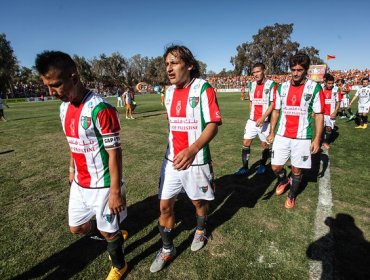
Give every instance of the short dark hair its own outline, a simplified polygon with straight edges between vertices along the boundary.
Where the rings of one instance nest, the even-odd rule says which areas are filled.
[[[366,80],[369,81],[369,78],[367,77],[365,77],[361,79],[361,83],[362,82]]]
[[[328,73],[326,74],[325,75],[325,81],[334,81],[335,79],[333,78],[335,77]]]
[[[72,71],[77,71],[76,65],[72,58],[67,54],[63,52],[59,51],[45,51],[37,55],[35,62],[36,69],[41,75],[45,75],[49,70],[53,68],[59,71],[62,76],[68,75]]]
[[[263,70],[267,69],[266,68],[265,64],[263,63],[257,62],[259,63],[255,63],[252,68],[253,69],[257,67],[259,67]]]
[[[308,55],[304,53],[300,52],[298,52],[298,53],[289,58],[289,64],[290,68],[295,67],[293,66],[299,65],[303,67],[304,67],[305,70],[308,70],[310,65],[310,59]]]
[[[198,62],[195,58],[192,53],[187,47],[180,45],[169,45],[171,46],[167,47],[165,51],[163,57],[165,61],[167,59],[166,58],[169,53],[173,54],[177,53],[182,60],[184,61],[187,66],[193,66],[192,71],[191,69],[190,74],[191,78],[199,78],[201,74],[200,71],[200,67]]]

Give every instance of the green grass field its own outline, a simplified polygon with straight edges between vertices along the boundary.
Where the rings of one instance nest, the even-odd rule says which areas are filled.
[[[232,174],[241,166],[241,144],[247,113],[247,101],[240,101],[238,93],[217,95],[224,122],[211,145],[216,181],[216,199],[211,205],[209,229],[213,234],[205,248],[196,253],[189,251],[195,224],[194,210],[187,197],[180,197],[176,205],[176,217],[175,244],[178,250],[178,256],[168,267],[156,274],[149,273],[149,267],[160,245],[157,227],[158,209],[157,191],[160,167],[166,149],[167,121],[159,96],[137,96],[138,105],[134,120],[125,120],[123,108],[119,108],[122,127],[124,174],[126,180],[129,217],[124,224],[130,235],[125,245],[126,255],[130,270],[126,279],[308,279],[310,258],[307,254],[308,246],[332,239],[334,279],[370,279],[370,167],[368,159],[370,148],[369,129],[354,129],[355,123],[337,119],[339,136],[329,150],[331,183],[333,202],[330,236],[318,241],[314,239],[314,223],[318,198],[318,167],[307,173],[308,181],[293,210],[284,209],[285,195],[278,197],[274,194],[276,180],[270,170],[264,175],[253,174],[247,177],[236,177]],[[68,169],[69,155],[68,148],[59,120],[58,101],[41,103],[26,103],[12,104],[10,109],[5,109],[8,122],[0,124],[0,222],[1,226],[0,243],[0,279],[105,279],[110,265],[104,243],[70,234],[67,226],[68,182]],[[252,145],[251,166],[260,159],[259,140]],[[320,162],[320,157],[316,157],[315,166]],[[110,100],[115,106],[115,98]]]

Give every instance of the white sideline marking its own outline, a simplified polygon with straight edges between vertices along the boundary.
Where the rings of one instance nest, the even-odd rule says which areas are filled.
[[[330,229],[325,223],[325,219],[331,216],[332,212],[332,197],[330,177],[330,161],[328,161],[328,165],[325,171],[324,176],[319,179],[319,193],[314,228],[314,242],[318,240],[328,234],[329,234]],[[325,255],[322,255],[320,260],[314,260],[310,261],[309,278],[311,280],[318,280],[322,279],[329,280],[333,279],[332,259],[333,253],[332,251],[333,247],[329,246],[328,250],[321,250],[321,253],[325,251]],[[328,151],[323,149],[323,154],[329,156]],[[322,170],[323,166],[322,160],[320,163],[320,170]],[[325,270],[323,270],[323,263],[325,263]]]

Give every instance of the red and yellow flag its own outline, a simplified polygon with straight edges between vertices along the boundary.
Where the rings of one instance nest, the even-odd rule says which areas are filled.
[[[334,55],[327,55],[326,58],[327,60],[336,59],[336,56]]]

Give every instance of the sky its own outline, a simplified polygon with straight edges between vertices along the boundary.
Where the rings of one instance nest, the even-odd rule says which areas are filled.
[[[22,66],[32,67],[37,54],[45,50],[58,50],[92,59],[103,53],[110,55],[116,51],[128,58],[136,54],[151,57],[161,56],[166,46],[173,43],[187,46],[193,53],[197,59],[207,64],[207,71],[219,72],[223,69],[232,70],[233,66],[230,62],[230,58],[236,55],[236,47],[245,42],[250,42],[258,30],[268,25],[294,23],[294,29],[290,39],[299,43],[301,47],[313,46],[320,51],[320,57],[325,59],[327,54],[336,55],[336,59],[328,61],[329,68],[340,70],[370,68],[370,0],[354,0],[350,1],[338,0],[253,1],[245,0],[196,0],[178,1],[152,0],[148,1],[136,0],[19,0],[3,0],[0,5],[0,32],[5,34],[13,49],[18,60]]]

